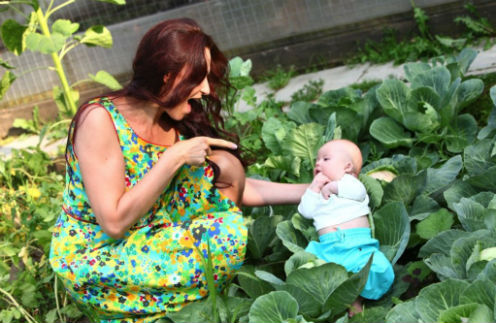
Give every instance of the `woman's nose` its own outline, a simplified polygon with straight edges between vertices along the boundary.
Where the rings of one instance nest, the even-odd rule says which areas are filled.
[[[207,78],[206,76],[202,82],[200,90],[203,96],[204,95],[209,95],[210,93],[210,86]]]

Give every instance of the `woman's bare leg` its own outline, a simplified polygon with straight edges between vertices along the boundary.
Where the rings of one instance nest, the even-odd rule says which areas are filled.
[[[212,161],[220,168],[220,174],[214,184],[222,193],[236,203],[236,205],[241,206],[241,203],[245,185],[245,173],[241,162],[233,155],[227,151],[219,150],[213,150],[209,158]]]

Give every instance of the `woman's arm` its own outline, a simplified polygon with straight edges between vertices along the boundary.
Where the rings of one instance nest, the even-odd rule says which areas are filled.
[[[278,183],[255,179],[251,178],[247,178],[246,181],[242,200],[242,204],[246,206],[258,206],[276,204],[296,204],[300,202],[302,196],[309,184],[294,184]]]
[[[81,116],[74,145],[78,158],[86,193],[97,221],[108,235],[114,238],[121,238],[128,229],[147,213],[168,185],[176,172],[184,164],[199,165],[203,163],[210,145],[224,146],[232,148],[232,143],[223,140],[204,137],[200,137],[178,142],[166,150],[148,173],[136,184],[130,190],[126,191],[125,180],[125,164],[113,123],[106,110],[98,106],[90,106]]]

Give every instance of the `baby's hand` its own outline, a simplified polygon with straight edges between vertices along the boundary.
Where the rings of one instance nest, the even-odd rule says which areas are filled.
[[[333,181],[329,182],[322,187],[321,192],[321,193],[325,200],[329,199],[332,194],[338,194],[338,187],[337,182]]]
[[[309,187],[312,191],[319,193],[324,186],[325,185],[329,182],[330,182],[329,178],[324,175],[325,174],[319,173],[317,174],[316,174],[312,182]]]

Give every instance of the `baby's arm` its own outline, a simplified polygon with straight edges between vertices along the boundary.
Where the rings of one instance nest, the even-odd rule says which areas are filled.
[[[351,175],[345,175],[337,184],[337,192],[336,194],[340,197],[349,199],[361,202],[365,200],[367,193],[365,186],[355,177]]]
[[[298,210],[300,214],[306,218],[313,218],[314,212],[318,204],[319,196],[321,194],[321,190],[324,185],[330,181],[326,176],[319,172],[314,178],[312,182],[302,197],[299,205],[298,206]]]
[[[333,194],[334,194],[338,195],[339,189],[338,191],[339,186],[337,181],[331,181],[322,187],[321,192],[322,196],[327,200]]]

